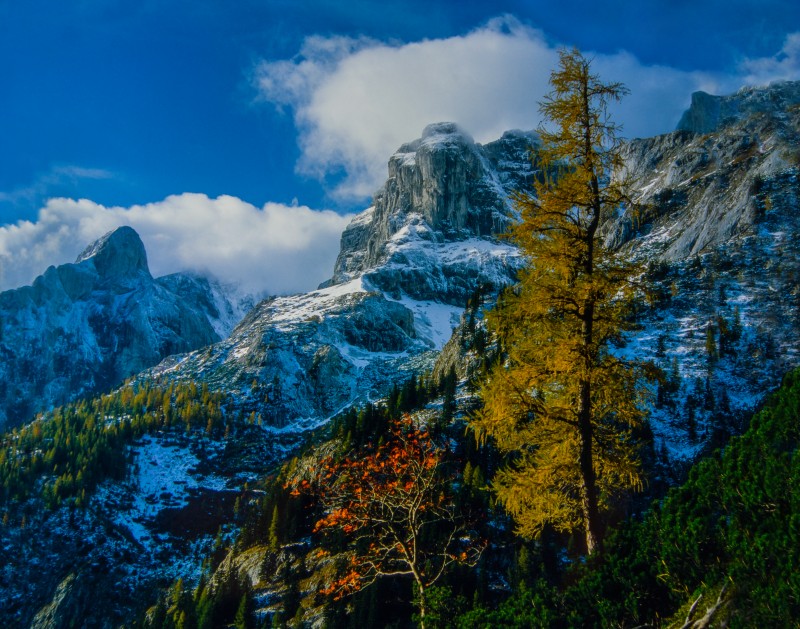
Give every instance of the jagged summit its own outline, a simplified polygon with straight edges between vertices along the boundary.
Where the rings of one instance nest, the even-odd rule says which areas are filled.
[[[496,238],[515,217],[508,194],[530,183],[534,173],[528,150],[537,141],[532,133],[512,132],[483,147],[452,122],[427,125],[421,137],[400,147],[388,162],[388,178],[371,206],[358,215],[344,231],[333,278],[314,292],[265,300],[226,339],[207,350],[169,359],[145,375],[207,382],[209,386],[235,392],[248,411],[260,415],[267,425],[297,429],[323,421],[351,403],[382,397],[392,384],[406,380],[408,372],[431,368],[436,354],[449,338],[468,299],[486,284],[498,288],[513,281],[521,259],[515,247]]]
[[[538,143],[535,134],[511,131],[495,142],[479,145],[450,123],[429,126],[419,139],[402,146],[389,161],[388,178],[372,205],[356,217],[344,233],[333,281],[317,291],[261,301],[227,338],[199,351],[173,356],[139,377],[166,386],[175,379],[223,390],[235,401],[235,410],[259,419],[270,446],[225,447],[227,461],[261,460],[274,444],[289,443],[304,429],[319,424],[354,403],[378,400],[392,386],[438,361],[435,373],[443,377],[453,366],[460,377],[481,372],[486,355],[479,308],[463,317],[454,335],[450,330],[463,311],[464,297],[483,281],[512,281],[519,253],[496,235],[516,216],[507,194],[529,185],[536,172],[527,150]],[[644,261],[648,300],[635,315],[640,329],[619,352],[661,366],[665,377],[654,387],[650,423],[654,442],[646,452],[668,476],[736,430],[788,368],[800,364],[800,168],[800,109],[791,106],[792,84],[779,84],[774,90],[746,90],[730,97],[696,97],[694,128],[627,143],[626,170],[635,182],[636,213],[616,216],[603,227],[607,242],[620,255]],[[187,470],[220,470],[216,453],[200,466],[192,452],[181,465],[178,445],[147,439],[132,448],[138,463],[132,478],[101,497],[93,496],[87,519],[59,510],[63,523],[48,544],[5,545],[15,578],[0,579],[0,599],[24,604],[29,618],[44,597],[55,602],[53,608],[82,596],[93,611],[109,605],[86,586],[100,577],[109,588],[128,582],[135,594],[190,565],[181,549],[198,547],[162,535],[157,522],[186,522],[199,514],[165,505],[194,487]],[[113,308],[151,304],[127,282],[118,293],[97,289],[94,257],[88,254],[80,263],[51,269],[32,287],[0,294],[0,356],[20,356],[9,369],[0,361],[0,398],[15,402],[54,391],[75,390],[81,366],[98,346],[84,342],[86,329],[104,342],[99,358],[106,361],[144,328],[131,326],[153,310],[141,307],[128,319],[107,317]],[[73,578],[52,566],[75,566],[60,533],[67,530],[83,549],[94,542],[102,562]],[[264,591],[263,556],[246,550],[239,565],[262,601],[276,605],[282,589]],[[154,281],[186,300],[185,275]],[[278,555],[306,557],[304,543],[280,548]],[[58,286],[73,286],[71,300],[95,305],[72,309]],[[309,595],[319,590],[319,581],[306,579]],[[48,306],[50,290],[59,295],[58,307]],[[6,526],[4,535],[21,535],[20,527]],[[103,337],[118,322],[121,334]],[[37,579],[39,573],[52,573],[53,579]],[[124,605],[135,605],[133,593]]]
[[[178,274],[154,280],[148,269],[146,251],[138,234],[131,227],[120,227],[97,240],[84,250],[74,263],[50,267],[30,285],[0,293],[0,426],[31,420],[33,414],[81,395],[105,391],[132,375],[155,364],[172,353],[189,351],[217,341],[230,331],[235,309],[221,288],[203,279]]]
[[[439,122],[427,125],[423,130],[420,137],[410,142],[405,143],[399,147],[395,154],[400,155],[414,154],[424,145],[431,147],[436,147],[443,148],[447,145],[474,145],[474,140],[470,134],[456,123],[452,122]]]
[[[76,264],[92,261],[96,270],[101,277],[105,279],[130,275],[140,272],[150,275],[145,247],[138,234],[134,229],[128,226],[122,226],[107,233],[87,247],[76,259]]]
[[[344,232],[332,279],[326,285],[344,283],[363,275],[373,284],[397,296],[404,293],[422,299],[434,299],[462,306],[468,289],[443,281],[431,281],[431,276],[458,277],[464,273],[448,271],[447,255],[438,255],[451,243],[477,240],[476,251],[505,231],[515,215],[509,200],[510,193],[530,186],[534,174],[528,151],[539,141],[533,132],[506,132],[499,140],[483,145],[477,143],[455,123],[444,122],[428,125],[420,138],[403,145],[389,158],[387,181],[374,197],[373,205],[354,219]],[[492,278],[485,276],[479,281],[492,282]]]
[[[800,82],[781,82],[766,88],[747,88],[728,96],[713,96],[697,92],[681,123],[682,130],[650,138],[631,140],[625,148],[625,173],[637,183],[636,209],[605,226],[611,246],[627,246],[649,259],[657,258],[674,261],[709,252],[735,238],[755,232],[765,213],[764,208],[774,206],[775,195],[765,195],[766,182],[793,176],[800,137]]]
[[[800,81],[782,81],[763,87],[746,87],[731,95],[717,96],[701,91],[693,93],[690,108],[684,113],[675,130],[704,134],[710,133],[757,113],[783,112],[794,105],[800,104]]]

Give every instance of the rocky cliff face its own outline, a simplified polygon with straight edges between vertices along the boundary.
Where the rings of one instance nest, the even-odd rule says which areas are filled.
[[[764,214],[757,197],[765,183],[798,166],[800,81],[760,89],[749,89],[728,97],[694,96],[692,106],[684,116],[676,132],[629,143],[626,152],[626,175],[631,178],[637,192],[636,207],[625,216],[606,227],[608,235],[607,242],[628,252],[644,247],[648,256],[675,261],[705,252],[753,230]],[[691,120],[708,120],[714,121],[694,124]],[[713,129],[714,133],[701,132],[697,129]]]
[[[453,367],[461,377],[479,374],[487,345],[478,308],[467,315],[453,336],[466,296],[484,282],[510,283],[521,261],[513,247],[494,237],[514,216],[507,194],[528,185],[534,173],[525,151],[533,136],[513,132],[486,146],[476,145],[453,125],[434,125],[390,159],[388,182],[369,207],[346,229],[332,280],[315,292],[263,300],[226,339],[199,350],[168,358],[140,378],[194,380],[230,392],[244,411],[259,415],[266,430],[251,425],[236,447],[219,446],[235,468],[248,453],[254,461],[247,473],[265,469],[275,443],[319,423],[351,403],[376,398],[417,369],[429,369],[438,356],[437,374],[444,375]],[[638,315],[641,330],[618,352],[662,366],[665,380],[653,386],[651,425],[660,470],[673,470],[734,431],[788,369],[800,363],[800,116],[795,83],[725,97],[698,97],[677,132],[628,144],[625,171],[634,180],[636,207],[603,225],[605,241],[622,255],[640,259],[649,296]],[[104,486],[74,524],[74,512],[42,510],[27,527],[6,527],[3,550],[10,559],[0,577],[8,617],[33,619],[47,627],[83,609],[123,622],[145,584],[187,573],[186,537],[165,535],[155,523],[175,521],[170,500],[210,502],[211,490],[231,489],[241,480],[192,476],[210,448],[163,443],[163,437],[143,439],[131,451],[141,464],[129,480]],[[97,306],[79,304],[144,302],[154,294],[187,295],[205,313],[216,303],[200,280],[180,276],[151,280],[142,251],[128,233],[82,255],[78,264],[51,269],[31,287],[0,296],[4,327],[0,350],[29,361],[28,372],[43,368],[31,358],[62,337],[61,332],[41,340],[45,310],[59,313],[62,330],[76,329]],[[226,559],[224,565],[253,577],[267,551]],[[48,355],[54,366],[84,359],[79,344]],[[301,567],[302,556],[284,548],[280,564]],[[5,365],[1,380],[19,388],[25,380]],[[126,239],[124,257],[97,255]],[[91,551],[83,573],[75,573],[74,556],[86,556]],[[19,352],[30,337],[39,343],[31,352]],[[126,337],[109,333],[109,338],[123,348]],[[98,593],[106,599],[107,610],[97,609]],[[24,313],[8,324],[5,313]],[[101,346],[113,356],[110,341]]]
[[[631,142],[627,148],[627,173],[636,184],[636,207],[604,227],[608,243],[649,266],[646,277],[654,293],[651,309],[643,316],[644,331],[633,340],[630,351],[657,361],[670,374],[671,382],[657,390],[657,406],[653,418],[654,429],[672,455],[693,457],[715,433],[738,429],[721,423],[739,421],[772,388],[778,386],[783,373],[798,363],[800,328],[796,296],[800,293],[800,195],[800,81],[747,90],[728,97],[696,97],[675,133]]]
[[[74,263],[50,268],[30,286],[0,293],[0,426],[30,420],[35,413],[79,396],[106,390],[132,375],[157,363],[169,354],[188,351],[218,341],[227,319],[235,315],[233,305],[206,280],[185,276],[154,279],[149,272],[144,246],[135,231],[128,227],[120,227],[89,246]]]
[[[701,91],[693,93],[690,107],[683,115],[676,129],[698,134],[706,134],[721,130],[726,126],[737,123],[756,114],[771,114],[789,109],[800,102],[800,81],[785,81],[772,84],[769,88],[744,88],[735,94],[723,96],[715,96]]]
[[[800,123],[797,83],[713,98],[720,104],[713,134],[684,129],[627,144],[623,174],[633,181],[636,206],[602,226],[605,242],[620,254],[642,260],[652,292],[648,307],[640,313],[642,329],[622,351],[656,362],[670,374],[670,382],[653,390],[658,402],[653,418],[656,441],[670,458],[690,459],[719,431],[723,416],[742,417],[797,359],[800,324],[794,297],[798,294],[800,225],[797,209]],[[537,138],[515,131],[484,147],[476,144],[453,124],[429,125],[421,138],[400,148],[389,160],[388,179],[369,207],[346,228],[332,279],[316,292],[263,302],[229,339],[202,352],[170,360],[149,374],[207,381],[220,388],[234,385],[247,407],[275,426],[309,425],[325,419],[347,404],[379,396],[391,383],[404,380],[409,369],[428,368],[447,339],[469,296],[481,285],[501,286],[512,282],[521,261],[514,247],[496,237],[515,217],[509,194],[530,185],[535,169],[527,153]],[[700,96],[683,120],[708,119],[706,101]],[[451,362],[466,359],[452,340],[446,353]]]
[[[628,347],[618,350],[639,359],[650,359],[663,368],[669,380],[653,388],[654,406],[651,421],[657,445],[668,459],[690,460],[721,435],[741,429],[741,421],[800,359],[800,311],[798,307],[800,260],[800,81],[744,90],[727,97],[696,96],[675,133],[632,141],[625,148],[625,169],[619,176],[632,180],[634,205],[601,227],[607,244],[621,255],[639,260],[646,270],[643,277],[649,290],[647,306],[639,314],[642,331],[630,338]],[[463,359],[450,347],[450,364]]]
[[[537,140],[531,133],[509,132],[497,141],[482,147],[451,123],[427,126],[421,138],[400,148],[389,160],[387,182],[375,197],[373,205],[358,216],[345,231],[332,279],[312,293],[271,299],[259,304],[226,340],[190,355],[171,358],[143,376],[205,381],[214,387],[235,390],[246,411],[257,413],[269,426],[297,428],[322,421],[354,402],[380,397],[392,384],[407,379],[413,371],[431,367],[435,355],[449,337],[469,296],[483,285],[501,286],[512,282],[521,260],[513,247],[496,239],[515,216],[508,198],[512,190],[529,186],[533,176],[528,150]]]
[[[479,283],[509,276],[507,268],[493,269],[491,256],[483,256],[469,268],[464,267],[465,260],[441,255],[453,243],[489,241],[506,230],[515,215],[509,197],[514,190],[531,188],[533,173],[529,153],[538,140],[534,134],[516,131],[508,132],[498,141],[481,146],[451,122],[426,126],[420,139],[402,146],[388,161],[388,180],[374,198],[374,205],[358,216],[344,232],[331,283],[338,284],[364,274],[371,284],[395,296],[402,294],[425,300],[436,299],[459,306],[464,304],[475,281],[459,282],[458,279],[480,273]],[[427,243],[426,247],[411,245],[421,241]]]

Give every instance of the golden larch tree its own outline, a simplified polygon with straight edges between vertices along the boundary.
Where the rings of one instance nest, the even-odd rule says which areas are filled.
[[[504,352],[482,386],[483,409],[471,421],[479,438],[492,438],[501,451],[508,454],[510,463],[495,476],[493,485],[501,502],[514,517],[520,534],[536,538],[547,523],[562,531],[584,530],[588,554],[597,550],[601,540],[600,513],[618,490],[640,487],[642,480],[634,431],[643,422],[646,366],[625,359],[612,348],[623,345],[624,334],[632,329],[632,315],[639,293],[631,279],[638,272],[634,265],[615,256],[602,244],[598,227],[627,203],[627,184],[614,176],[621,164],[618,128],[608,117],[607,106],[627,92],[620,83],[603,83],[591,71],[590,62],[576,50],[560,52],[560,65],[551,75],[551,91],[539,107],[549,125],[539,130],[543,146],[537,155],[543,173],[532,194],[519,193],[515,200],[522,217],[510,234],[528,261],[518,284],[506,290],[486,320]]]

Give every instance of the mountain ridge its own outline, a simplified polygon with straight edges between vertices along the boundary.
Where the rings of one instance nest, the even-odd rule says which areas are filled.
[[[391,388],[435,367],[440,380],[452,371],[479,380],[487,345],[477,343],[482,305],[490,305],[499,289],[512,283],[523,262],[517,250],[495,231],[516,217],[508,195],[529,185],[537,174],[535,156],[529,160],[526,143],[535,144],[535,137],[518,132],[498,144],[477,145],[455,125],[440,122],[390,157],[387,181],[372,205],[356,217],[342,236],[342,248],[331,280],[313,292],[264,299],[222,340],[192,352],[173,355],[135,377],[132,391],[150,385],[168,391],[182,382],[204,397],[203,387],[231,395],[226,414],[253,418],[242,434],[210,447],[195,431],[188,446],[166,430],[135,442],[127,451],[138,461],[178,461],[182,472],[216,448],[226,453],[237,482],[246,476],[235,472],[239,459],[250,453],[263,467],[291,454],[310,431],[352,405],[379,404]],[[756,111],[740,107],[711,133],[687,129],[627,143],[626,170],[638,184],[635,211],[621,212],[602,227],[608,246],[643,263],[642,282],[650,288],[637,318],[640,328],[618,352],[662,366],[665,379],[653,387],[648,456],[654,459],[652,485],[662,487],[676,482],[690,463],[742,430],[749,414],[792,366],[800,365],[800,167],[800,112],[784,99],[771,99],[767,90],[747,92],[758,103],[773,103]],[[120,569],[126,562],[113,554],[142,544],[153,557],[164,556],[169,565],[150,567],[137,563],[136,583],[153,585],[159,577],[184,575],[195,584],[200,577],[200,558],[175,551],[176,538],[160,537],[158,523],[182,510],[172,511],[158,495],[163,485],[171,490],[195,483],[170,472],[167,464],[147,467],[159,481],[141,483],[151,494],[139,493],[133,507],[113,504],[136,480],[103,488],[89,510],[118,509],[93,520],[96,512],[70,526],[65,508],[47,516],[54,525],[51,548],[62,527],[76,526],[72,541],[82,540],[81,525],[97,560]],[[302,568],[306,541],[287,549],[262,546],[248,556],[246,579],[258,586],[258,562],[273,569],[290,554]],[[38,587],[36,600],[70,601],[69,590],[89,608],[90,592],[64,572]],[[27,596],[26,584],[0,583],[18,602]],[[57,623],[58,607],[42,606],[42,615]],[[273,605],[276,591],[265,591],[259,604]],[[423,413],[436,416],[446,403],[437,401]],[[327,558],[310,555],[310,565],[324,566]],[[98,529],[127,544],[107,543]],[[62,604],[61,617],[69,616],[69,604]],[[236,565],[233,542],[228,565]],[[463,387],[459,404],[471,398]],[[111,420],[125,422],[124,410]],[[88,569],[80,577],[93,584]],[[89,274],[84,265],[74,273]],[[287,438],[285,450],[275,446]],[[37,556],[44,566],[50,558]]]
[[[508,196],[519,185],[530,184],[534,171],[527,154],[536,137],[529,132],[510,132],[486,147],[477,144],[454,123],[428,125],[419,139],[402,146],[388,161],[388,179],[371,206],[356,216],[343,233],[341,251],[334,266],[332,278],[310,293],[272,298],[258,304],[226,340],[185,356],[173,356],[140,377],[181,381],[200,380],[212,387],[234,390],[245,408],[275,428],[314,426],[326,420],[348,405],[382,398],[397,381],[432,368],[436,353],[447,341],[471,295],[485,285],[500,287],[512,283],[522,260],[514,247],[498,238],[515,215]]]
[[[283,429],[319,424],[345,405],[380,398],[396,381],[415,370],[430,371],[470,297],[481,291],[487,304],[501,287],[511,284],[523,262],[514,246],[501,237],[510,221],[517,220],[511,199],[513,192],[529,190],[537,173],[536,134],[510,131],[498,141],[479,146],[453,122],[427,126],[420,138],[401,146],[388,160],[386,182],[367,209],[357,215],[344,231],[332,278],[315,291],[260,304],[229,338],[201,352],[169,359],[142,377],[195,379],[236,390],[248,410]],[[677,408],[675,400],[714,396],[738,415],[746,413],[795,361],[799,322],[777,295],[795,290],[783,275],[768,272],[770,283],[752,273],[754,263],[772,268],[773,233],[800,231],[791,208],[796,201],[794,157],[800,144],[800,116],[792,104],[800,84],[780,84],[780,98],[770,98],[770,88],[743,91],[724,102],[744,102],[716,133],[705,134],[684,130],[626,143],[621,177],[630,176],[638,187],[633,206],[600,227],[607,246],[644,263],[659,295],[642,315],[642,331],[630,338],[628,351],[660,364],[672,377],[669,405],[656,409],[654,427],[658,443],[675,459],[690,461],[718,428],[720,408]],[[707,334],[721,345],[727,324],[734,321],[741,327],[735,355],[710,363],[704,345]],[[362,321],[366,311],[394,327],[364,327],[363,336],[354,346],[347,332],[349,318]],[[750,361],[751,377],[742,371],[746,356],[758,357]],[[664,403],[666,387],[653,392]],[[445,327],[433,334],[432,320]],[[696,393],[705,381],[709,393]]]
[[[205,346],[221,337],[236,315],[236,307],[220,288],[201,278],[181,274],[153,279],[148,267],[145,248],[137,233],[131,227],[123,226],[106,234],[86,248],[73,263],[50,267],[29,286],[0,292],[0,426],[14,425],[31,420],[36,413],[84,395],[104,392],[169,355]]]

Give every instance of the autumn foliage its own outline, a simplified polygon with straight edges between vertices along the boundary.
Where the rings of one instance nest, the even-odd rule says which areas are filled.
[[[561,52],[559,68],[551,75],[552,90],[539,108],[551,127],[540,130],[542,146],[536,155],[543,174],[534,195],[519,193],[516,200],[522,219],[510,233],[528,262],[517,285],[506,290],[486,321],[505,353],[482,384],[483,409],[473,418],[472,427],[481,439],[491,439],[498,448],[509,455],[509,464],[492,479],[497,496],[516,521],[518,533],[535,539],[548,526],[567,532],[583,530],[589,555],[600,547],[602,535],[601,515],[619,492],[643,486],[636,434],[645,421],[648,367],[617,352],[635,326],[634,317],[641,295],[633,278],[640,272],[636,265],[616,256],[605,244],[600,225],[627,204],[630,183],[617,177],[623,161],[617,126],[609,120],[608,105],[627,93],[622,84],[604,83],[591,72],[590,61],[575,50]]]
[[[481,546],[455,512],[449,492],[449,479],[444,462],[445,450],[437,444],[426,430],[419,428],[407,417],[391,425],[386,441],[338,461],[331,458],[323,459],[313,482],[301,481],[294,490],[300,492],[312,489],[319,497],[324,514],[315,524],[315,532],[331,536],[344,536],[346,543],[346,566],[339,576],[323,592],[338,598],[354,593],[383,576],[411,576],[415,582],[424,627],[425,591],[443,575],[447,567],[455,562],[474,563],[480,554]]]

